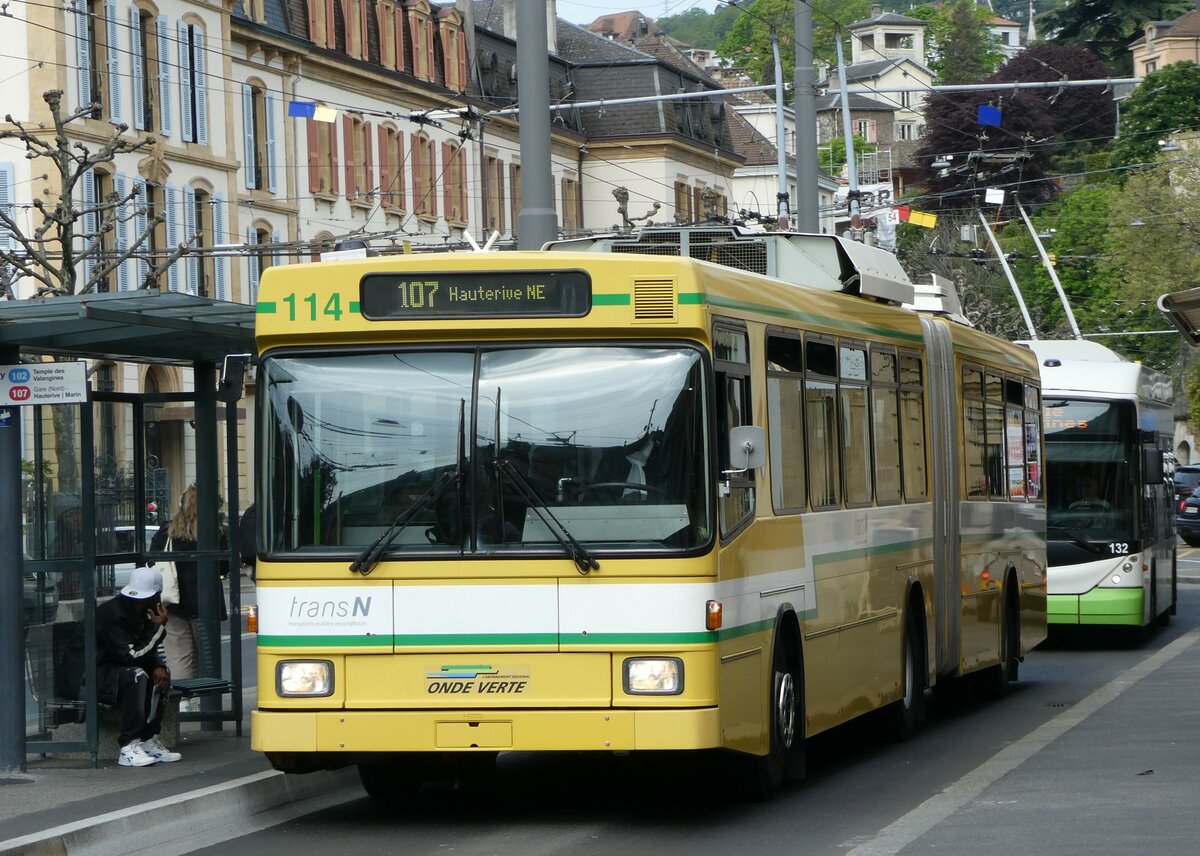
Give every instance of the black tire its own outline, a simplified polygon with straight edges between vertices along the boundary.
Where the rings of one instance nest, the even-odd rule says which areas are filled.
[[[901,673],[903,696],[888,706],[889,732],[895,740],[902,742],[911,738],[917,729],[918,724],[924,717],[925,693],[925,679],[923,649],[917,620],[910,605],[905,621],[901,657]]]
[[[1017,598],[1014,591],[1015,578],[1010,578],[1009,583],[1005,586],[1004,607],[1001,620],[1000,637],[1000,662],[980,673],[980,677],[984,691],[990,698],[998,699],[1007,695],[1013,682],[1018,679],[1020,650],[1020,618]]]
[[[419,774],[399,763],[359,763],[358,768],[360,779],[365,790],[372,799],[394,803],[399,806],[405,801],[416,797],[423,785],[423,779]]]
[[[1180,536],[1187,545],[1191,547],[1200,547],[1200,537],[1194,536]]]
[[[804,778],[803,746],[802,685],[798,680],[798,669],[790,662],[781,637],[776,635],[772,660],[772,679],[769,700],[769,715],[770,747],[767,755],[747,759],[747,784],[749,797],[756,801],[765,801],[772,798],[786,779]]]

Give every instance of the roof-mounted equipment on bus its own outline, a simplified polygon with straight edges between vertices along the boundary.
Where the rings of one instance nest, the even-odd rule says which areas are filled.
[[[648,227],[632,234],[596,236],[547,243],[544,248],[553,251],[622,253],[686,257],[764,275],[795,284],[851,294],[896,305],[912,303],[914,286],[894,255],[886,251],[831,235],[788,232],[762,233],[734,226],[709,227]]]

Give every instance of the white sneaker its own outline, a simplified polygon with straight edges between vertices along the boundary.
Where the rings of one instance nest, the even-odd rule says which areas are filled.
[[[155,761],[165,763],[170,763],[180,761],[182,757],[180,753],[174,752],[166,748],[160,740],[158,734],[148,740],[141,741],[140,747],[144,753]]]
[[[142,767],[156,764],[159,760],[149,754],[143,749],[143,744],[136,740],[121,748],[118,761],[118,766],[135,767]]]

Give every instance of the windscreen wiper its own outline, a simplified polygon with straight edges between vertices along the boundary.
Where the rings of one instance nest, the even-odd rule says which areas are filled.
[[[397,517],[387,529],[350,564],[349,570],[366,576],[372,572],[386,550],[415,517],[441,498],[452,485],[460,485],[463,475],[464,429],[464,418],[465,400],[460,400],[460,414],[458,430],[458,444],[455,468],[442,473],[425,492]],[[460,533],[462,528],[461,501],[457,518]]]
[[[580,574],[585,575],[591,571],[600,569],[600,565],[596,560],[555,516],[537,492],[510,462],[502,458],[500,442],[501,388],[496,389],[496,413],[494,429],[494,467],[499,477],[507,476],[510,481],[538,515],[542,522],[564,549],[575,563]]]
[[[555,537],[575,563],[580,573],[585,575],[594,570],[599,570],[599,563],[556,517],[536,491],[520,473],[511,462],[497,457],[494,466],[499,474],[506,475],[510,481],[538,515],[549,532]]]
[[[1053,524],[1048,524],[1046,529],[1058,531],[1065,534],[1070,542],[1083,549],[1094,554],[1102,554],[1104,551],[1102,547],[1091,543],[1081,538],[1071,530],[1065,527]]]

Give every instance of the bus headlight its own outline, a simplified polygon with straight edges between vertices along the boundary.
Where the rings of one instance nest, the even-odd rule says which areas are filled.
[[[632,658],[624,660],[624,689],[627,694],[670,695],[680,694],[683,690],[683,661],[678,658]]]
[[[333,665],[331,661],[320,660],[316,661],[281,661],[276,666],[276,694],[281,697],[317,697],[328,696],[333,693]]]

